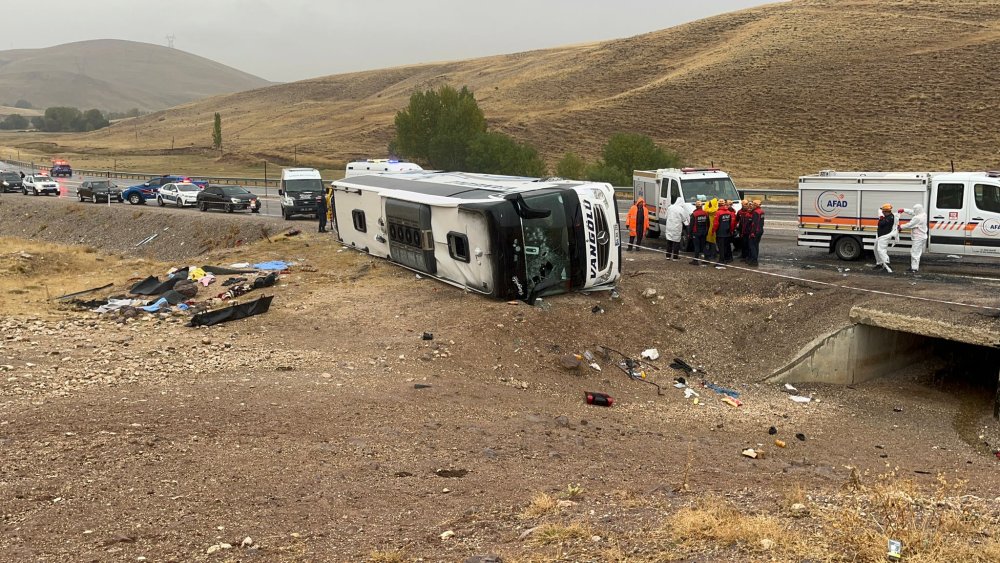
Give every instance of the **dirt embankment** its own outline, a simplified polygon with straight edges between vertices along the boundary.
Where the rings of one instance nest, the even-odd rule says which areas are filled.
[[[607,294],[554,296],[539,307],[490,301],[338,247],[327,237],[309,234],[205,251],[199,263],[290,259],[294,265],[275,288],[269,313],[204,329],[186,328],[183,314],[150,315],[124,323],[51,305],[40,292],[40,284],[114,282],[118,292],[136,275],[162,274],[169,263],[139,257],[116,260],[100,252],[8,238],[0,248],[0,357],[0,441],[6,461],[0,483],[0,560],[82,560],[219,561],[254,558],[272,561],[461,561],[474,554],[500,553],[506,561],[733,561],[876,560],[884,555],[887,537],[902,538],[916,561],[989,561],[999,554],[996,462],[965,442],[954,427],[987,409],[975,393],[912,372],[851,388],[813,385],[799,387],[818,401],[797,405],[777,386],[759,382],[815,336],[846,324],[852,305],[878,306],[884,298],[774,279],[732,269],[698,268],[651,253],[634,253],[616,299]],[[611,360],[596,358],[599,368],[564,369],[562,357],[606,345],[632,355],[655,346],[663,356],[646,375],[665,390],[626,377]],[[699,382],[702,378],[740,392],[741,407],[732,407]],[[584,404],[583,391],[606,391],[618,400],[612,409]],[[702,374],[684,374],[666,366],[675,355],[705,368]],[[698,405],[671,386],[678,375],[686,375],[700,398]],[[216,215],[191,214],[185,221],[217,221]],[[740,455],[747,447],[763,453],[756,460]]]
[[[180,210],[142,206],[81,204],[75,200],[27,197],[16,194],[2,194],[0,198],[0,236],[86,246],[111,254],[169,260],[192,258],[216,249],[234,248],[263,239],[287,227],[278,219],[255,215],[208,212],[202,213],[189,209]],[[156,235],[146,243],[139,243]]]

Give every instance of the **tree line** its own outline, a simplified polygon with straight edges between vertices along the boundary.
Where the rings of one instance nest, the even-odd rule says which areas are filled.
[[[47,108],[42,116],[36,116],[29,118],[19,115],[9,115],[0,121],[0,130],[19,130],[32,128],[48,132],[85,132],[103,128],[108,126],[111,120],[137,116],[141,115],[140,109],[134,108],[124,112],[103,112],[97,109],[91,109],[84,111],[74,107],[60,106]],[[15,107],[29,106],[24,109],[30,109],[30,104],[20,99]]]
[[[536,148],[527,143],[520,142],[505,133],[489,130],[483,113],[470,90],[464,86],[460,91],[446,84],[438,89],[412,93],[408,106],[397,113],[394,120],[396,133],[389,147],[390,154],[407,158],[435,169],[537,177],[547,176],[547,167]],[[648,136],[632,133],[617,133],[603,147],[601,158],[590,164],[574,153],[566,153],[556,166],[555,175],[568,179],[607,182],[615,186],[631,186],[633,170],[678,167],[681,161],[680,156],[657,145]]]

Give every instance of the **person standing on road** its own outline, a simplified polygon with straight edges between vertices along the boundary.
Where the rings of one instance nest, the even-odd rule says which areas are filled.
[[[875,255],[876,263],[873,269],[877,270],[881,269],[888,273],[892,273],[890,266],[890,261],[888,253],[888,249],[891,239],[898,235],[895,217],[893,213],[893,206],[889,203],[885,203],[880,210],[881,215],[878,220],[877,229],[877,237],[875,247]]]
[[[629,232],[629,243],[627,251],[633,251],[634,245],[641,247],[649,222],[644,199],[640,197],[629,210],[626,222]]]
[[[317,217],[319,221],[318,233],[326,233],[327,217],[327,202],[325,194],[321,194],[317,199]]]
[[[710,228],[706,240],[705,258],[709,260],[714,260],[716,256],[717,246],[716,234],[714,226],[715,216],[718,210],[720,201],[717,199],[712,199],[707,202],[704,208],[709,217],[709,222]]]
[[[761,200],[754,200],[751,204],[752,210],[750,214],[750,225],[748,231],[749,252],[748,265],[754,267],[758,266],[759,254],[759,247],[764,231],[765,216],[761,204]]]
[[[704,262],[701,260],[704,256],[707,235],[710,227],[708,214],[703,210],[704,202],[700,200],[695,202],[696,208],[690,219],[692,243],[693,241],[694,254],[690,264],[695,265],[704,265]]]
[[[690,216],[682,197],[678,196],[675,201],[675,203],[668,208],[665,227],[665,235],[667,242],[667,253],[666,258],[669,260],[680,260],[679,254],[684,227],[690,225]]]
[[[717,241],[717,245],[719,249],[719,263],[724,264],[732,262],[732,252],[731,239],[736,227],[736,216],[731,210],[726,202],[723,202],[715,216],[714,229],[716,233]]]
[[[908,273],[919,273],[920,260],[925,247],[928,235],[928,229],[927,216],[921,204],[915,204],[911,214],[911,219],[905,224],[899,226],[899,230],[910,230],[912,243],[911,248],[911,264]],[[903,214],[906,210],[900,208],[899,213]]]
[[[743,261],[746,261],[749,255],[749,245],[747,235],[750,221],[751,203],[744,198],[741,202],[741,207],[737,214],[736,238],[740,242],[736,245],[740,250],[740,256]]]
[[[325,191],[324,198],[327,209],[327,221],[331,226],[332,228],[336,229],[335,218],[335,212],[333,194],[333,187],[328,187]]]

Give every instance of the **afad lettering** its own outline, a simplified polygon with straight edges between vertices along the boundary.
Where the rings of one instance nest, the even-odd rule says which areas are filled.
[[[590,261],[590,278],[593,279],[597,277],[598,273],[598,251],[597,242],[596,223],[594,217],[593,204],[587,200],[583,200],[585,215],[585,224],[588,231],[588,250]]]
[[[981,227],[984,232],[987,236],[996,236],[1000,235],[1000,220],[991,218],[982,223]]]
[[[840,211],[849,208],[849,203],[846,198],[845,194],[835,192],[827,191],[819,194],[817,198],[817,209],[820,215],[828,217],[833,217],[839,214]]]

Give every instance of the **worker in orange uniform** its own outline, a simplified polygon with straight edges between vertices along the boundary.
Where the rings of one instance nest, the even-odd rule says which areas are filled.
[[[632,251],[634,246],[641,247],[645,233],[648,229],[649,224],[649,220],[644,199],[640,197],[629,210],[626,223],[629,230],[629,243],[627,251]]]

